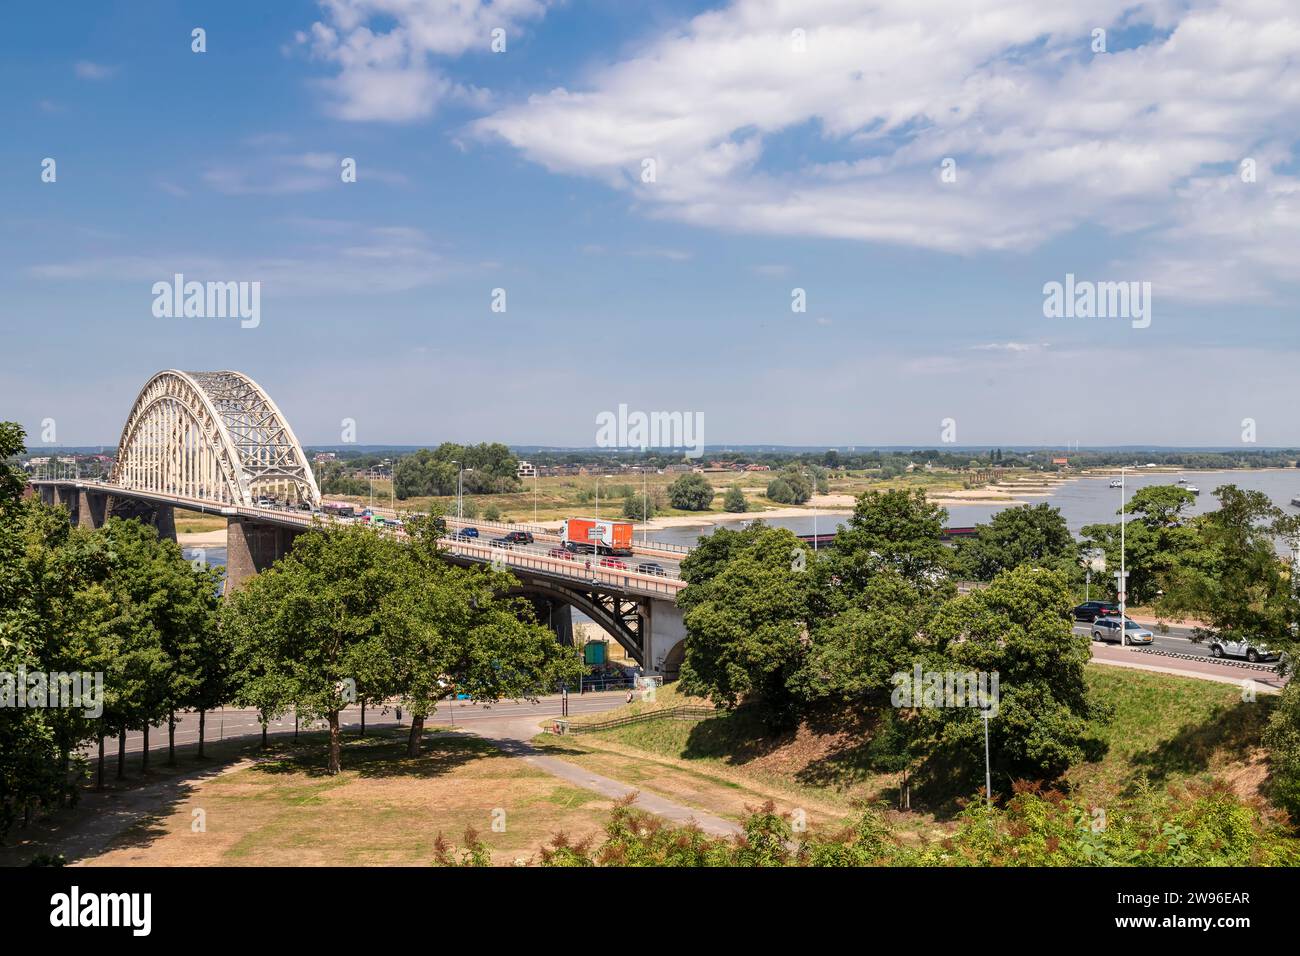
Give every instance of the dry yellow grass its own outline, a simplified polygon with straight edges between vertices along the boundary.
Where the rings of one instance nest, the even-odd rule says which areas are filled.
[[[385,736],[347,741],[341,774],[332,778],[321,771],[319,734],[284,749],[284,757],[246,764],[205,782],[123,833],[106,852],[85,862],[91,865],[297,865],[431,865],[438,833],[459,848],[466,828],[475,828],[498,866],[529,859],[558,831],[578,838],[599,831],[612,803],[591,792],[572,788],[471,736],[440,736],[426,741],[424,755],[413,762],[402,757],[403,741]],[[196,810],[202,811],[203,829],[195,833]],[[505,822],[503,832],[493,832],[494,819]]]

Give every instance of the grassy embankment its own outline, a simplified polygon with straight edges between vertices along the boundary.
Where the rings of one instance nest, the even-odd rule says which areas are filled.
[[[803,807],[813,822],[849,816],[858,802],[880,800],[896,806],[898,776],[872,770],[867,751],[869,733],[838,716],[779,735],[773,735],[744,710],[699,721],[662,720],[560,739],[538,738],[542,745],[565,752],[565,758],[599,772],[667,795],[694,796],[689,802],[736,819],[740,794],[769,793],[783,807]],[[1238,688],[1210,682],[1113,668],[1090,667],[1086,677],[1094,696],[1114,707],[1114,718],[1104,729],[1110,748],[1103,760],[1071,768],[1066,782],[1085,798],[1098,804],[1131,791],[1142,777],[1157,785],[1221,779],[1246,798],[1266,791],[1266,765],[1258,740],[1274,701],[1262,695],[1257,703],[1242,703]],[[927,796],[913,791],[913,813],[896,815],[895,822],[903,830],[925,830],[944,823],[955,807],[954,794]],[[654,703],[636,703],[609,714],[575,718],[577,722],[590,722],[623,714],[703,702],[685,698],[670,687],[660,690]]]

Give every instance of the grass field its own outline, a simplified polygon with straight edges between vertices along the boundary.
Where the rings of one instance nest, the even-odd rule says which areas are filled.
[[[177,508],[173,510],[177,534],[183,534],[198,533],[225,529],[227,525],[227,518],[222,515],[214,515]]]
[[[865,800],[897,801],[897,775],[873,772],[866,755],[867,731],[861,727],[846,727],[842,718],[802,726],[786,734],[772,736],[750,713],[738,711],[699,721],[660,720],[563,739],[574,755],[566,758],[617,778],[620,761],[651,789],[659,789],[647,781],[658,773],[671,778],[687,772],[711,779],[710,791],[734,786],[773,793],[780,803],[815,808],[823,816],[850,812],[855,803]],[[1255,703],[1242,703],[1239,690],[1231,685],[1094,665],[1086,673],[1093,695],[1114,708],[1114,718],[1104,727],[1110,750],[1101,761],[1072,767],[1066,779],[1071,787],[1095,802],[1131,791],[1142,777],[1157,785],[1215,778],[1226,781],[1244,797],[1259,794],[1268,777],[1259,738],[1274,701],[1264,694]],[[660,690],[654,704],[637,703],[587,721],[693,702],[668,688]],[[921,811],[910,815],[915,825],[925,827],[951,812],[951,803],[934,804],[935,816]],[[914,794],[913,805],[918,810],[926,804]]]
[[[424,755],[414,761],[404,758],[405,735],[380,732],[364,738],[346,737],[342,773],[332,777],[324,773],[324,735],[315,733],[275,745],[273,754],[186,789],[114,840],[108,851],[85,862],[96,865],[432,865],[440,832],[452,846],[461,846],[465,829],[474,827],[499,866],[527,860],[558,831],[578,838],[599,831],[612,804],[595,793],[578,789],[499,751],[483,740],[466,734],[426,738]],[[195,811],[202,811],[204,830],[194,832]]]
[[[589,516],[595,511],[596,475],[544,477],[535,481],[525,478],[520,492],[490,495],[466,495],[464,500],[480,519],[488,508],[495,508],[503,521],[523,522],[559,520],[580,515]],[[657,516],[723,515],[722,498],[732,486],[739,486],[745,494],[750,514],[788,506],[766,498],[766,486],[776,473],[709,473],[705,474],[715,487],[715,498],[708,512],[690,512],[672,508],[667,500],[667,488],[680,474],[647,475],[645,492],[662,505],[656,509]],[[858,495],[869,489],[922,488],[935,493],[963,488],[963,477],[955,472],[920,472],[886,480],[866,472],[845,472],[830,478],[828,493]],[[457,502],[454,496],[408,498],[394,502],[390,480],[374,480],[372,496],[326,495],[331,499],[387,507],[395,505],[398,511],[425,511],[435,503],[447,514],[454,514]],[[621,516],[625,494],[643,494],[640,474],[599,479],[600,515],[607,518]]]

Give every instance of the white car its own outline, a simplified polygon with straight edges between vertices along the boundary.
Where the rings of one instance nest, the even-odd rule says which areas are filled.
[[[1244,658],[1253,663],[1259,661],[1277,660],[1280,656],[1278,652],[1270,650],[1262,643],[1257,641],[1225,639],[1222,635],[1209,641],[1209,648],[1211,656],[1217,658],[1226,657],[1235,657]]]
[[[1093,622],[1091,631],[1092,641],[1111,642],[1123,645],[1153,644],[1153,633],[1130,619],[1124,620],[1123,636],[1121,636],[1120,618],[1116,616],[1099,617]]]

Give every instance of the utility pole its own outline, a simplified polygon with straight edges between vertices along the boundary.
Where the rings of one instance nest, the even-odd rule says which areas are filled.
[[[1119,591],[1121,639],[1120,646],[1127,646],[1127,627],[1126,606],[1128,573],[1125,564],[1126,558],[1125,554],[1126,504],[1126,469],[1121,466],[1121,568],[1118,576],[1119,584]]]

